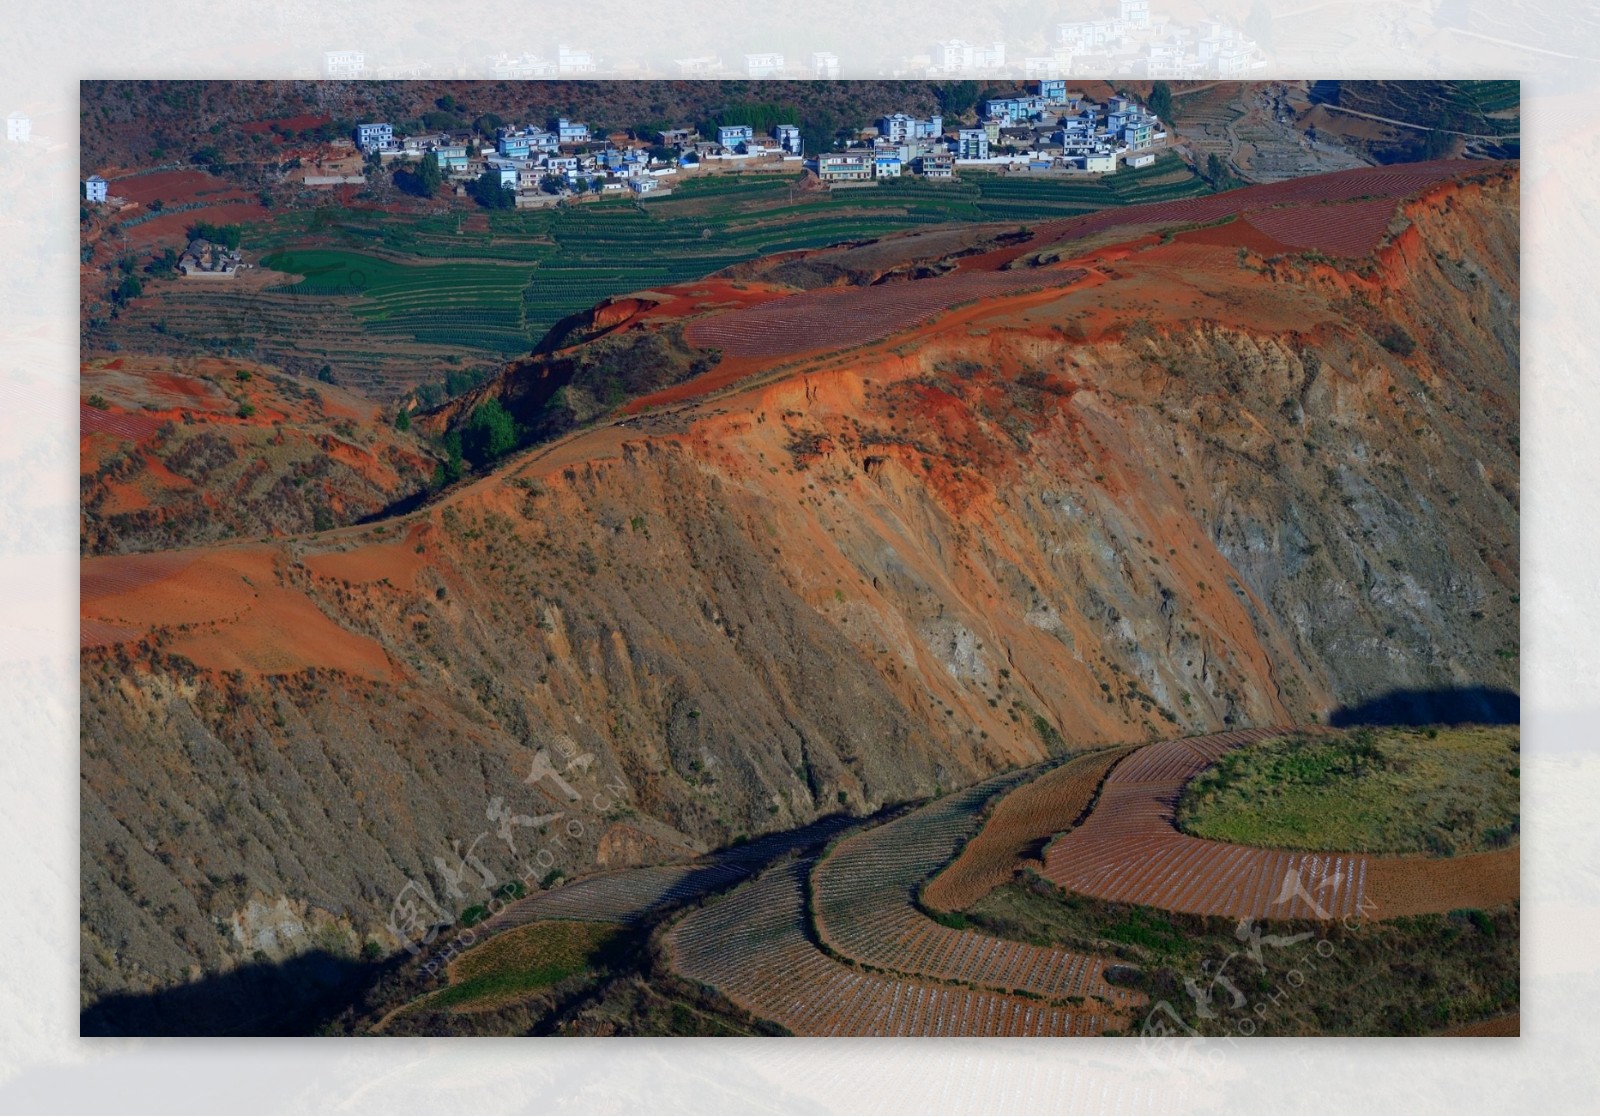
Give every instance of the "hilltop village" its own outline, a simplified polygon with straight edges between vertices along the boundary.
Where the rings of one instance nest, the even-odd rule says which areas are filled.
[[[349,137],[329,137],[316,158],[295,168],[300,182],[309,187],[361,186],[386,173],[405,191],[433,196],[444,191],[473,197],[489,208],[531,208],[624,192],[640,198],[664,197],[683,176],[739,170],[809,172],[825,186],[849,187],[907,176],[951,180],[964,168],[1050,174],[1110,175],[1121,166],[1148,167],[1169,136],[1157,113],[1124,95],[1095,102],[1060,79],[1039,79],[1030,92],[984,100],[971,125],[897,112],[877,119],[875,126],[833,137],[832,149],[809,152],[798,123],[717,122],[706,136],[693,124],[645,135],[620,131],[599,136],[587,124],[562,117],[542,123],[501,124],[490,137],[478,131],[403,132],[390,121],[357,122]],[[106,181],[93,175],[83,187],[87,202],[108,202]]]

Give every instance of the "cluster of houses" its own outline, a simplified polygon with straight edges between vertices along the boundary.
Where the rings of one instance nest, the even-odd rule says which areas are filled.
[[[663,179],[679,172],[678,159],[654,159],[646,145],[593,138],[587,125],[560,117],[551,127],[515,126],[498,128],[493,149],[481,148],[473,133],[397,136],[389,123],[363,123],[356,126],[354,139],[363,154],[385,160],[419,160],[432,153],[443,176],[465,193],[465,183],[487,174],[498,175],[501,187],[514,192],[517,206],[549,205],[582,190],[597,193],[630,190],[637,195],[663,195],[670,192]]]
[[[195,238],[189,242],[177,265],[184,276],[206,278],[225,278],[233,276],[244,265],[241,253],[236,249],[228,249],[202,238]]]
[[[398,136],[390,123],[357,124],[353,140],[364,155],[382,160],[418,160],[432,153],[442,174],[464,192],[466,181],[497,174],[503,187],[514,192],[518,206],[549,205],[575,193],[621,191],[654,198],[671,193],[667,179],[684,171],[748,163],[770,167],[806,162],[799,126],[784,122],[761,134],[749,125],[733,123],[718,126],[714,137],[701,137],[691,128],[662,130],[653,146],[645,138],[595,137],[586,125],[563,117],[546,126],[511,126],[498,129],[492,150],[479,148],[475,135],[444,133]],[[975,126],[950,129],[938,114],[925,119],[899,112],[882,118],[842,151],[820,152],[808,164],[829,184],[872,181],[912,174],[930,178],[952,178],[960,166],[1110,173],[1122,162],[1135,167],[1154,161],[1154,148],[1167,138],[1161,120],[1131,99],[1117,96],[1100,105],[1069,89],[1065,79],[1039,79],[1033,92],[987,100]],[[662,157],[660,147],[672,148],[671,157]]]
[[[899,177],[911,173],[931,178],[952,178],[958,166],[993,166],[1040,171],[1115,172],[1119,157],[1133,167],[1154,163],[1154,147],[1166,139],[1166,132],[1155,115],[1126,97],[1111,97],[1103,106],[1089,101],[1080,93],[1068,90],[1065,79],[1041,79],[1034,93],[985,101],[978,125],[947,131],[941,116],[919,119],[899,113],[878,120],[875,136],[842,152],[818,155],[817,173],[824,182],[835,183]]]

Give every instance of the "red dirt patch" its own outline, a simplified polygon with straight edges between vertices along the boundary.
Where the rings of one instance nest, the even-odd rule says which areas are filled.
[[[297,132],[317,128],[330,122],[332,118],[326,115],[315,115],[303,114],[294,117],[271,119],[248,122],[240,125],[240,130],[248,134],[258,134],[271,132],[275,124],[280,131]]]
[[[391,680],[395,675],[381,644],[336,625],[302,592],[279,585],[277,568],[284,555],[278,549],[258,546],[204,551],[97,557],[80,564],[81,640],[105,642],[173,625],[188,629],[171,642],[172,650],[205,669],[263,674],[286,673],[312,667],[340,670],[374,679]]]
[[[1316,250],[1332,256],[1363,257],[1378,245],[1394,215],[1397,202],[1392,198],[1379,198],[1341,204],[1286,207],[1251,211],[1243,219],[1248,226],[1290,247]]]

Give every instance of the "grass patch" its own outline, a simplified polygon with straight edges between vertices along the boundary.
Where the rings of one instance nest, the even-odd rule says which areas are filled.
[[[1520,829],[1520,733],[1516,727],[1360,729],[1325,735],[1291,735],[1232,751],[1186,787],[1178,805],[1178,824],[1185,832],[1215,840],[1276,848],[1440,856],[1505,848],[1515,843]]]
[[[546,920],[508,931],[465,953],[450,966],[450,985],[427,1000],[428,1008],[451,1008],[468,1011],[491,1008],[549,989],[570,978],[588,974],[598,974],[622,962],[635,944],[623,926],[611,924]]]

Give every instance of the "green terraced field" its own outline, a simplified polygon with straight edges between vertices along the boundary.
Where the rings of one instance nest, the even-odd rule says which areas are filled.
[[[934,182],[912,178],[836,193],[797,193],[789,176],[757,173],[687,177],[667,196],[644,203],[619,197],[559,208],[506,212],[456,210],[423,217],[333,207],[280,213],[248,227],[244,239],[266,267],[301,277],[269,291],[276,335],[264,342],[272,351],[319,360],[332,357],[317,335],[331,315],[354,322],[383,354],[415,345],[417,361],[406,377],[437,375],[444,361],[493,359],[530,349],[558,321],[609,296],[694,280],[735,263],[772,253],[868,239],[940,223],[985,221],[1024,224],[1108,207],[1194,196],[1210,189],[1173,154],[1150,167],[1098,179],[967,172],[958,181]],[[296,307],[304,310],[303,328],[294,323]],[[362,376],[383,377],[378,364]]]

